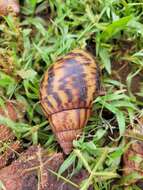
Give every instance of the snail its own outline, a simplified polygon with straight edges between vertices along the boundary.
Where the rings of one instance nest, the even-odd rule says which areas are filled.
[[[18,14],[20,11],[19,1],[17,0],[0,0],[0,16],[7,15],[9,11],[11,11],[15,13],[16,14]]]
[[[73,140],[78,138],[87,122],[91,113],[92,105],[93,100],[97,97],[100,87],[99,77],[99,73],[97,65],[93,57],[87,52],[83,50],[77,49],[72,51],[63,57],[59,58],[46,72],[41,82],[40,89],[40,100],[43,110],[43,111],[49,120],[51,126],[53,131],[56,136],[57,140],[62,148],[65,154],[69,154],[72,150],[73,144]]]

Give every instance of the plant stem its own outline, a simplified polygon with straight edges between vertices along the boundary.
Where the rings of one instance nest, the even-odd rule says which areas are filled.
[[[56,175],[59,179],[60,178],[65,181],[65,182],[70,184],[75,187],[79,189],[79,186],[66,178],[57,173],[52,170],[48,168],[48,172],[49,170],[52,174]]]
[[[99,176],[103,177],[101,176],[105,177],[103,176],[107,177],[105,176],[110,177],[108,176],[113,177],[118,177],[120,176],[116,173],[110,172],[94,172],[94,176]]]
[[[77,156],[83,163],[85,167],[89,173],[92,173],[91,169],[88,163],[84,157],[83,156],[81,152],[79,151],[81,150],[75,149],[74,152]]]
[[[93,179],[95,173],[100,166],[102,164],[106,157],[108,153],[108,149],[106,148],[105,148],[103,153],[98,161],[92,171],[89,177],[86,182],[80,190],[87,190]]]

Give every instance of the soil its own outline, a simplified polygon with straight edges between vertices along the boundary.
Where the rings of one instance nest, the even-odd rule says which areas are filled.
[[[17,158],[18,153],[19,153],[23,150],[22,147],[21,143],[17,140],[14,134],[11,129],[4,125],[0,125],[0,132],[1,130],[0,137],[0,149],[1,147],[0,156],[0,169],[1,169],[6,166],[10,164],[11,164],[11,162]],[[9,118],[14,121],[18,121],[16,120],[18,119],[15,107],[11,102],[7,101],[4,106],[4,108],[1,107],[0,110],[0,115],[5,116]]]
[[[134,172],[138,173],[141,176],[143,176],[142,164],[143,158],[143,142],[138,140],[136,141],[132,138],[126,138],[127,144],[128,142],[132,142],[132,143],[124,154],[123,157],[123,175],[127,176],[133,173]],[[136,130],[135,132],[140,134],[143,129],[143,118],[139,119],[139,125],[135,128],[137,129],[129,129],[129,130],[131,134],[131,130]],[[129,179],[129,181],[127,183],[128,185],[134,183],[136,183],[140,185],[143,185],[143,180],[133,179]],[[128,130],[127,133],[128,135]],[[137,158],[139,159],[134,159]],[[133,140],[135,141],[132,141]]]
[[[74,190],[78,189],[59,178],[59,180],[51,171],[57,172],[60,166],[63,162],[64,160],[63,155],[62,153],[58,153],[48,154],[44,149],[39,146],[31,146],[25,152],[21,154],[19,158],[10,165],[0,170],[0,179],[6,189],[15,190],[34,190],[38,188],[38,186],[40,190],[56,190],[54,189],[61,190],[59,189],[68,190]],[[81,170],[78,174],[72,177],[71,181],[79,185],[81,181],[87,177],[87,173],[85,170]],[[65,178],[68,174],[64,174]],[[89,190],[93,189],[94,188],[90,187]]]
[[[113,79],[117,80],[122,83],[125,84],[126,84],[127,80],[127,76],[132,72],[132,65],[126,61],[121,61],[123,62],[113,62],[112,65],[112,75]],[[137,93],[140,92],[141,86],[141,81],[143,81],[143,70],[142,72],[134,77],[131,83],[131,90],[134,95],[137,96]]]

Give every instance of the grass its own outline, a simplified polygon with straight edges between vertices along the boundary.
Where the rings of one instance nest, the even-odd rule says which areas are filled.
[[[59,176],[69,167],[73,164],[73,174],[80,170],[81,168],[85,168],[89,172],[89,177],[81,183],[80,190],[86,190],[92,183],[95,190],[109,190],[113,184],[114,180],[120,179],[113,189],[122,190],[123,186],[121,172],[121,160],[124,152],[128,146],[125,142],[125,130],[130,125],[134,126],[134,119],[143,114],[142,108],[143,104],[132,89],[131,84],[135,77],[142,74],[143,62],[143,4],[141,0],[119,0],[57,0],[26,0],[21,2],[21,17],[17,19],[14,15],[4,16],[0,22],[0,103],[1,106],[6,99],[12,100],[17,104],[22,106],[22,114],[26,116],[17,123],[13,122],[6,118],[0,116],[0,122],[8,125],[15,133],[19,139],[26,139],[32,144],[42,143],[49,151],[58,151],[58,146],[52,132],[48,122],[42,113],[39,101],[39,87],[42,76],[45,71],[58,57],[63,55],[75,48],[86,48],[94,54],[102,72],[102,86],[106,93],[105,95],[94,100],[93,113],[81,137],[78,141],[74,141],[74,150],[67,158],[59,170]],[[126,63],[130,65],[132,69],[126,75],[126,79],[124,83],[113,76],[113,72],[112,65],[116,62],[117,64]],[[138,92],[139,97],[143,97],[143,88],[141,87]],[[130,188],[135,190],[139,189],[133,184]]]

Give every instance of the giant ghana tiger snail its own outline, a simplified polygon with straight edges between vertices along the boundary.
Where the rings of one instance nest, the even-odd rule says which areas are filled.
[[[69,154],[71,152],[73,144],[73,140],[77,138],[81,133],[88,120],[91,113],[93,99],[94,100],[98,95],[100,85],[99,78],[99,73],[97,65],[94,58],[87,52],[83,50],[77,49],[69,53],[63,57],[59,58],[46,72],[41,82],[40,91],[40,99],[43,110],[45,114],[48,118],[53,131],[56,136],[57,140],[62,148],[65,154]]]

